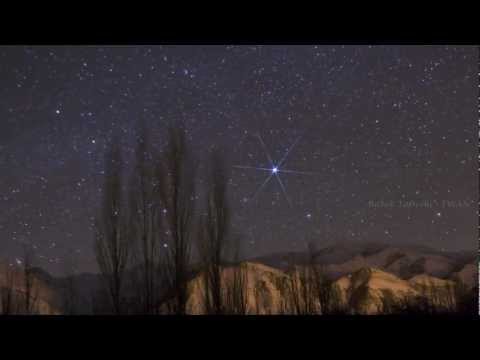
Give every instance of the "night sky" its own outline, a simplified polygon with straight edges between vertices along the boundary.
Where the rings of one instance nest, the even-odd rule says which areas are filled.
[[[161,147],[162,133],[170,120],[187,123],[189,144],[198,159],[206,159],[211,146],[223,146],[230,174],[229,188],[233,213],[233,231],[244,235],[242,244],[247,257],[281,251],[304,250],[309,241],[320,247],[342,241],[370,241],[396,244],[417,243],[448,250],[477,249],[477,177],[478,47],[470,46],[185,46],[0,47],[0,257],[12,262],[22,261],[22,243],[27,242],[36,248],[39,265],[54,273],[61,273],[67,256],[75,254],[80,271],[95,271],[92,226],[101,195],[104,152],[113,136],[120,136],[127,162],[134,149],[136,125],[141,118],[159,139],[155,146]]]

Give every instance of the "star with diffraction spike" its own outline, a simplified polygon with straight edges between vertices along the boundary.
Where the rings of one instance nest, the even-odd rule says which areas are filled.
[[[255,135],[259,140],[261,145],[265,152],[267,158],[270,164],[270,168],[249,166],[234,165],[235,168],[246,169],[250,169],[260,171],[268,172],[268,176],[266,178],[256,191],[250,200],[255,200],[258,195],[261,191],[267,184],[274,176],[277,180],[288,203],[291,207],[291,202],[284,185],[281,179],[280,174],[298,174],[311,175],[316,173],[312,172],[298,171],[281,168],[290,153],[299,141],[301,138],[301,134],[287,150],[283,156],[278,162],[274,162],[260,134]]]

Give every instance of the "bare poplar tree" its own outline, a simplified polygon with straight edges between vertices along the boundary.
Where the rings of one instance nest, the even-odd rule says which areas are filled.
[[[327,276],[324,265],[315,263],[315,248],[313,244],[309,244],[308,249],[308,259],[309,277],[313,287],[313,295],[315,298],[315,302],[319,308],[315,308],[315,312],[323,315],[336,314],[344,311],[341,301],[340,291],[335,283]]]
[[[191,257],[191,239],[193,231],[194,199],[195,201],[194,167],[189,153],[186,146],[184,127],[176,128],[171,127],[168,131],[168,142],[160,163],[157,169],[162,174],[158,178],[160,182],[158,195],[165,210],[164,221],[168,230],[170,241],[166,258],[167,271],[166,276],[169,287],[173,294],[173,306],[172,311],[176,314],[185,314],[188,297],[188,285]]]
[[[206,218],[201,226],[201,235],[199,239],[199,251],[202,261],[204,272],[204,300],[205,310],[207,314],[221,314],[225,312],[224,295],[222,292],[226,287],[222,283],[222,264],[226,249],[230,217],[230,211],[227,198],[227,177],[223,160],[218,150],[214,150],[212,154],[210,180],[208,184]]]
[[[236,315],[245,315],[249,312],[247,295],[248,285],[248,270],[245,264],[240,262],[240,238],[236,237],[233,242],[232,246],[233,250],[233,259],[232,276],[226,280],[226,284],[224,285],[226,289],[225,313]]]
[[[301,315],[311,314],[314,313],[314,301],[315,297],[311,279],[311,273],[308,266],[298,266],[295,258],[293,254],[290,254],[289,259],[290,275],[287,281],[286,302],[288,311],[294,314]]]
[[[3,315],[9,315],[15,313],[16,309],[15,308],[14,290],[15,284],[14,279],[14,272],[10,265],[6,265],[5,274],[5,285],[1,289],[1,309]]]
[[[292,275],[293,279],[293,291],[298,291],[297,306],[298,314],[316,314],[317,312],[315,291],[311,266],[306,266],[298,266]]]
[[[118,314],[122,314],[122,298],[124,283],[125,272],[129,256],[129,243],[127,233],[125,217],[125,209],[122,196],[122,160],[118,141],[114,141],[110,150],[106,156],[106,171],[101,212],[96,221],[95,228],[95,250],[97,262],[108,290],[114,313]]]
[[[65,265],[64,269],[65,275],[65,285],[63,291],[63,305],[64,313],[70,315],[75,315],[77,310],[77,303],[79,295],[77,289],[77,285],[75,281],[76,269],[76,263],[74,253],[70,251],[64,263]]]
[[[34,253],[32,248],[25,244],[23,254],[23,274],[24,296],[24,312],[27,314],[31,314],[35,312],[38,295],[38,290],[35,285],[34,272]]]
[[[158,191],[159,181],[157,176],[163,176],[156,171],[149,139],[144,123],[141,122],[137,131],[136,162],[130,186],[130,222],[131,226],[130,237],[135,240],[134,254],[135,266],[135,286],[142,312],[146,314],[157,313],[159,306],[158,301],[159,273],[161,266],[159,247],[160,227],[159,216],[161,212]]]

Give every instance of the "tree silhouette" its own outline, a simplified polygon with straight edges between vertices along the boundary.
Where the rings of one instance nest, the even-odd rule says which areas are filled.
[[[231,247],[233,251],[233,265],[231,268],[232,272],[231,277],[226,279],[225,286],[226,291],[225,310],[225,314],[242,315],[246,315],[250,310],[248,306],[248,272],[247,265],[240,262],[240,237],[236,236]]]
[[[38,289],[35,285],[34,270],[34,265],[33,261],[35,256],[32,248],[26,244],[24,244],[23,249],[23,268],[22,266],[23,274],[24,298],[24,312],[27,314],[33,314],[36,310],[36,306],[38,298]]]
[[[5,283],[0,289],[1,293],[0,294],[1,306],[2,314],[7,315],[12,314],[16,312],[15,299],[15,276],[14,271],[11,266],[7,264],[5,267]]]
[[[76,264],[75,257],[73,251],[69,251],[69,253],[66,257],[64,265],[65,281],[62,297],[63,303],[63,310],[65,314],[71,315],[75,315],[77,312],[79,293],[75,279],[76,271]]]
[[[195,171],[191,156],[186,146],[184,127],[176,128],[170,127],[168,131],[168,142],[157,167],[159,184],[158,189],[158,194],[165,211],[162,224],[165,224],[170,239],[166,257],[166,278],[168,287],[173,294],[173,301],[171,305],[171,311],[176,314],[185,314],[188,297],[188,283],[191,267],[191,248],[194,225],[195,185],[194,181]]]
[[[123,202],[122,189],[122,160],[118,140],[114,140],[110,150],[106,155],[105,159],[106,169],[101,212],[95,223],[95,251],[96,257],[103,279],[106,284],[114,313],[118,314],[122,314],[122,296],[125,279],[125,272],[129,256],[130,247],[126,223],[125,207]]]
[[[141,122],[137,131],[136,161],[129,188],[130,230],[129,235],[134,241],[134,247],[133,258],[135,267],[132,271],[134,289],[141,307],[140,311],[145,314],[154,314],[158,312],[159,290],[161,282],[161,258],[159,241],[161,237],[161,232],[165,226],[161,223],[160,216],[162,212],[159,191],[160,181],[157,176],[165,176],[155,170],[154,156],[150,144],[148,133],[143,122]]]
[[[199,246],[199,251],[203,267],[204,301],[205,310],[207,314],[222,314],[225,310],[225,295],[222,291],[226,289],[223,283],[222,268],[226,249],[230,218],[230,211],[227,199],[227,177],[224,163],[219,150],[214,150],[212,154],[210,180],[208,183],[206,211],[206,216],[200,227]]]

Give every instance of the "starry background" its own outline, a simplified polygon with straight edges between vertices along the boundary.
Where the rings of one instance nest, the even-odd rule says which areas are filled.
[[[126,160],[133,151],[136,123],[143,118],[153,133],[161,134],[167,121],[181,121],[187,123],[189,144],[200,160],[213,145],[223,147],[230,171],[229,189],[233,211],[233,230],[244,235],[242,244],[246,256],[256,256],[279,251],[304,250],[308,241],[320,246],[341,241],[375,241],[395,244],[416,243],[449,250],[477,249],[477,159],[478,47],[470,46],[186,46],[130,46],[0,47],[0,257],[12,262],[21,259],[23,241],[36,247],[39,265],[54,273],[61,273],[67,256],[76,256],[81,271],[95,271],[92,224],[101,195],[104,151],[113,135],[121,135]],[[269,171],[285,157],[276,175]],[[411,206],[401,206],[400,201],[409,202]]]

